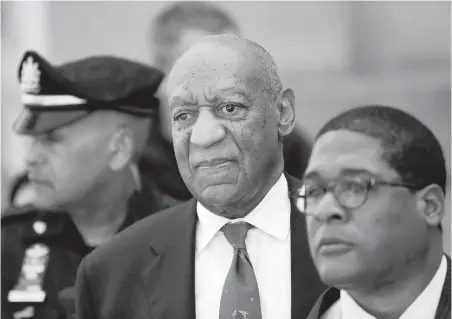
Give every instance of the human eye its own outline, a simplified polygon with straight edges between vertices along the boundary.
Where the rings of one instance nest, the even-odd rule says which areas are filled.
[[[173,121],[178,122],[184,122],[190,120],[195,116],[193,113],[194,112],[181,111],[176,113],[175,113],[173,117]]]
[[[319,185],[305,185],[305,190],[304,190],[306,199],[307,198],[318,198],[324,195],[325,193],[325,189]]]
[[[56,132],[54,131],[50,131],[46,133],[42,136],[43,141],[47,143],[53,143],[51,144],[57,143],[61,141],[62,141],[62,137]]]
[[[221,105],[218,112],[226,116],[239,116],[244,114],[244,112],[246,109],[243,105],[236,103],[228,103]]]
[[[340,188],[342,192],[350,194],[361,194],[365,192],[367,187],[368,182],[366,180],[350,179],[345,179],[340,182]]]
[[[189,114],[187,113],[178,113],[180,114],[176,114],[173,118],[174,121],[184,121],[188,119],[189,118]]]

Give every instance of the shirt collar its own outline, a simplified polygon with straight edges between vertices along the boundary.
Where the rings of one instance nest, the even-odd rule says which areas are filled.
[[[263,199],[248,215],[243,218],[231,220],[215,214],[211,212],[198,202],[196,208],[199,221],[196,239],[196,247],[198,253],[202,251],[218,233],[221,228],[229,222],[245,221],[264,232],[282,241],[286,239],[289,234],[290,228],[290,201],[288,193],[288,183],[283,173],[276,183],[272,187]]]
[[[438,306],[447,272],[447,261],[445,256],[443,255],[440,266],[430,282],[420,294],[399,318],[399,319],[420,318],[433,319],[435,315]],[[343,318],[377,319],[368,313],[358,305],[346,291],[341,290],[340,295],[340,300],[342,315]]]
[[[421,318],[432,319],[435,317],[436,312],[439,302],[444,284],[446,276],[447,270],[447,261],[445,256],[443,255],[440,265],[434,277],[421,293],[403,314],[399,319]]]

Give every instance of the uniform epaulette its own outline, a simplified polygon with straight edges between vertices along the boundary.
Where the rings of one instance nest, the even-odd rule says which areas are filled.
[[[1,217],[1,221],[2,225],[6,223],[11,223],[19,221],[22,222],[26,220],[33,220],[38,214],[38,210],[32,206],[28,205],[25,205],[27,206],[9,208],[2,212]]]

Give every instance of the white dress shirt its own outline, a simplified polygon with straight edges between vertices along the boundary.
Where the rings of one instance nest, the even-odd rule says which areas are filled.
[[[245,218],[232,221],[243,220],[256,227],[249,230],[245,241],[248,253],[255,272],[258,285],[263,319],[289,319],[291,315],[291,256],[290,233],[290,213],[291,209],[286,176],[282,175],[255,209],[248,214]],[[219,312],[222,290],[233,259],[233,248],[219,229],[232,220],[224,218],[209,211],[198,202],[197,207],[198,220],[196,232],[195,279],[196,319],[214,319],[219,317]]]
[[[435,275],[430,282],[421,293],[405,311],[398,319],[434,319],[441,295],[447,271],[447,260],[443,255],[441,263]],[[378,319],[368,313],[358,305],[348,293],[341,289],[340,294],[340,299],[328,309],[322,317],[322,319]]]

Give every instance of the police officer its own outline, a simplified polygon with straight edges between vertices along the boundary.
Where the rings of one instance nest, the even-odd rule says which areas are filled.
[[[154,95],[163,79],[163,73],[152,67],[128,60],[110,56],[97,56],[74,61],[55,67],[35,52],[30,51],[25,53],[19,68],[19,75],[24,111],[14,124],[15,132],[30,137],[31,145],[26,158],[28,178],[34,194],[33,205],[10,209],[2,214],[1,268],[2,284],[2,318],[72,318],[74,309],[72,293],[77,269],[81,259],[96,247],[112,238],[115,234],[141,218],[161,209],[153,191],[155,187],[149,179],[142,183],[136,164],[145,146],[154,115],[160,102]]]

